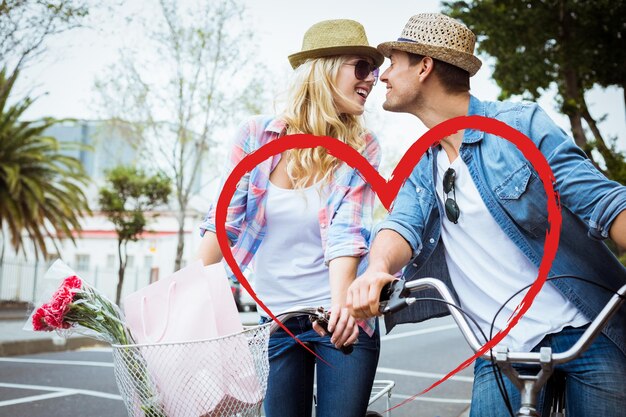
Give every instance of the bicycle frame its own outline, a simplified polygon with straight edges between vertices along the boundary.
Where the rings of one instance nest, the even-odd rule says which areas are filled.
[[[548,347],[541,348],[540,352],[510,352],[506,347],[498,346],[482,355],[483,359],[495,362],[509,378],[520,392],[521,396],[521,407],[517,413],[517,417],[528,416],[539,417],[536,407],[537,396],[543,386],[552,374],[554,366],[573,360],[582,354],[591,344],[609,320],[619,309],[625,299],[626,291],[626,285],[624,285],[613,296],[575,344],[565,352],[555,353]],[[405,283],[405,288],[411,292],[415,292],[426,289],[434,289],[442,296],[443,300],[456,306],[456,301],[447,286],[437,278],[423,278]],[[448,305],[448,309],[470,347],[475,353],[482,347],[464,315],[458,309]],[[540,364],[540,371],[535,375],[521,375],[512,367],[514,363],[525,364]],[[405,299],[406,305],[410,305],[418,299],[410,297]]]

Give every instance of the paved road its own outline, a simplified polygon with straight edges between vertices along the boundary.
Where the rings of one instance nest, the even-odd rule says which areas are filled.
[[[86,350],[0,358],[0,417],[59,417],[63,416],[116,417],[126,417],[125,410],[114,381],[110,349],[90,349]],[[470,351],[450,318],[433,320],[421,324],[403,325],[395,329],[391,335],[383,337],[381,356],[377,379],[393,379],[396,383],[391,402],[394,406],[432,384],[468,356]],[[392,417],[457,417],[468,406],[471,389],[471,370],[467,369],[422,397],[391,412]],[[386,409],[383,399],[371,408],[381,412]]]
[[[471,351],[452,319],[448,317],[417,324],[408,324],[397,326],[391,334],[382,337],[381,354],[376,379],[392,379],[396,382],[391,403],[395,406],[430,386],[471,355]],[[464,370],[454,377],[426,394],[392,411],[392,417],[458,417],[469,405],[469,400],[471,396],[472,368]],[[371,409],[381,412],[386,408],[379,404]]]

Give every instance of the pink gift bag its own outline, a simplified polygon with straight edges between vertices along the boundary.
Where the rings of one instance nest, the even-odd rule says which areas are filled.
[[[137,343],[154,345],[141,350],[149,370],[158,386],[159,398],[169,417],[190,417],[218,415],[225,404],[241,403],[256,404],[262,401],[263,393],[255,372],[254,363],[244,335],[214,340],[207,340],[240,333],[243,329],[225,270],[221,262],[204,267],[201,261],[197,261],[171,275],[127,296],[123,303],[127,323]]]
[[[125,297],[123,304],[127,323],[137,343],[186,342],[207,339],[243,331],[223,264],[219,263],[203,267],[202,262],[197,261],[167,277],[137,291]]]

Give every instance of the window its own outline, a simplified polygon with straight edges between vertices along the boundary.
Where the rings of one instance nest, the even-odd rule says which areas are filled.
[[[75,261],[76,269],[84,271],[89,269],[90,255],[86,254],[76,254],[75,257]]]
[[[106,260],[106,268],[108,269],[112,269],[116,268],[117,264],[117,256],[113,254],[108,254]]]

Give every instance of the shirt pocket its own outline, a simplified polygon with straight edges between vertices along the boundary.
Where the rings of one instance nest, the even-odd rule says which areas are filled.
[[[525,164],[515,170],[501,183],[493,189],[498,198],[501,205],[517,225],[521,227],[526,233],[533,237],[539,237],[545,234],[548,228],[547,207],[547,197],[541,181],[535,173]]]

